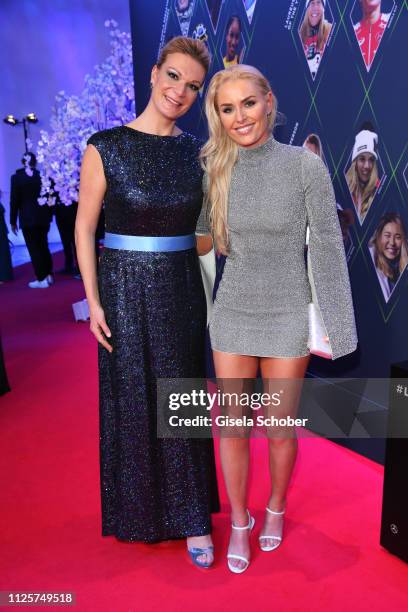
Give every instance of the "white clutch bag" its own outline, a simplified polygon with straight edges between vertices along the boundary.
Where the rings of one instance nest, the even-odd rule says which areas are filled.
[[[216,264],[214,247],[207,254],[199,257],[201,274],[206,297],[207,309],[207,326],[209,323],[213,306],[213,299],[212,299],[216,275]]]
[[[313,277],[311,262],[308,247],[307,260],[307,265],[309,281],[312,295],[312,301],[308,306],[309,332],[308,346],[310,353],[331,360],[333,357],[331,346],[324,338],[328,336],[318,304]]]

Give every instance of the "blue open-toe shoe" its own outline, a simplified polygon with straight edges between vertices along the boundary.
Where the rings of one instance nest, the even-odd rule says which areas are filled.
[[[194,547],[190,549],[187,547],[188,553],[193,564],[202,569],[209,569],[212,565],[214,561],[214,546],[213,545],[203,548]],[[208,554],[211,553],[213,558],[210,563],[206,562],[202,562],[198,560],[198,557],[205,554]]]

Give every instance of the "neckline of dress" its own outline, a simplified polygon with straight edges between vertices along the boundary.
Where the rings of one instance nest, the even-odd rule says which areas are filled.
[[[180,134],[172,136],[173,135],[162,135],[150,133],[139,130],[138,130],[127,125],[123,125],[120,127],[126,128],[129,132],[129,130],[136,133],[136,134],[147,137],[160,138],[165,139],[176,140],[181,137],[185,134],[185,132],[181,132]]]
[[[246,160],[253,160],[257,161],[261,158],[267,153],[273,150],[277,142],[272,134],[271,134],[265,142],[258,146],[252,148],[244,147],[238,147],[238,155],[239,159]]]

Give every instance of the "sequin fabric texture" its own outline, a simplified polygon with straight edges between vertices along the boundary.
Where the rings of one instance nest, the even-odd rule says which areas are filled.
[[[212,440],[158,439],[156,433],[156,382],[158,378],[200,377],[205,375],[205,350],[206,306],[196,250],[158,253],[105,249],[101,256],[99,283],[101,301],[112,336],[113,354],[99,346],[100,414],[100,461],[103,535],[114,535],[121,540],[150,542],[208,534],[211,530],[210,512],[219,510]],[[177,137],[151,135],[122,126],[94,134],[88,142],[96,147],[102,159],[107,185],[105,200],[106,231],[119,234],[149,236],[173,236],[194,233],[202,202],[202,175],[198,160],[200,141],[185,133]]]
[[[331,180],[324,164],[317,156],[302,148],[280,144],[271,136],[267,142],[253,149],[240,148],[237,162],[233,170],[229,199],[228,222],[230,230],[230,250],[218,290],[210,324],[210,336],[213,349],[225,352],[249,355],[280,357],[300,357],[308,354],[308,304],[311,300],[311,292],[306,269],[304,256],[306,225],[310,226],[309,246],[317,298],[335,359],[354,351],[357,341],[352,300],[347,265]],[[203,221],[205,215],[200,216],[200,230],[204,231]]]

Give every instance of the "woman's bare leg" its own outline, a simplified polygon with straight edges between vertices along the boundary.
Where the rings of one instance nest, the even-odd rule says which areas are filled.
[[[273,379],[280,379],[285,390],[285,398],[279,408],[273,410],[273,414],[279,418],[290,416],[295,417],[297,412],[299,395],[300,395],[302,383],[310,357],[305,357],[288,359],[276,358],[261,358],[261,370],[264,383],[264,392],[271,392],[276,391]],[[297,442],[295,431],[287,431],[280,435],[279,431],[269,434],[269,458],[271,483],[271,493],[267,505],[272,511],[279,512],[285,509],[287,492],[297,455]],[[283,523],[283,516],[266,513],[264,525],[261,534],[273,534],[280,535]],[[262,543],[265,547],[276,545],[277,540],[265,539]]]
[[[220,451],[221,463],[228,496],[231,507],[231,520],[237,526],[244,526],[248,524],[247,505],[247,488],[249,461],[249,440],[248,436],[238,437],[231,437],[227,435],[220,437]],[[243,379],[252,379],[256,378],[259,360],[257,357],[236,355],[213,351],[216,376],[221,383],[222,390],[232,392],[243,389]],[[250,550],[249,543],[249,531],[242,531],[232,530],[229,546],[229,552],[239,555],[249,559]],[[241,560],[230,560],[231,565],[241,568],[245,565]],[[229,414],[235,410],[232,406]]]

